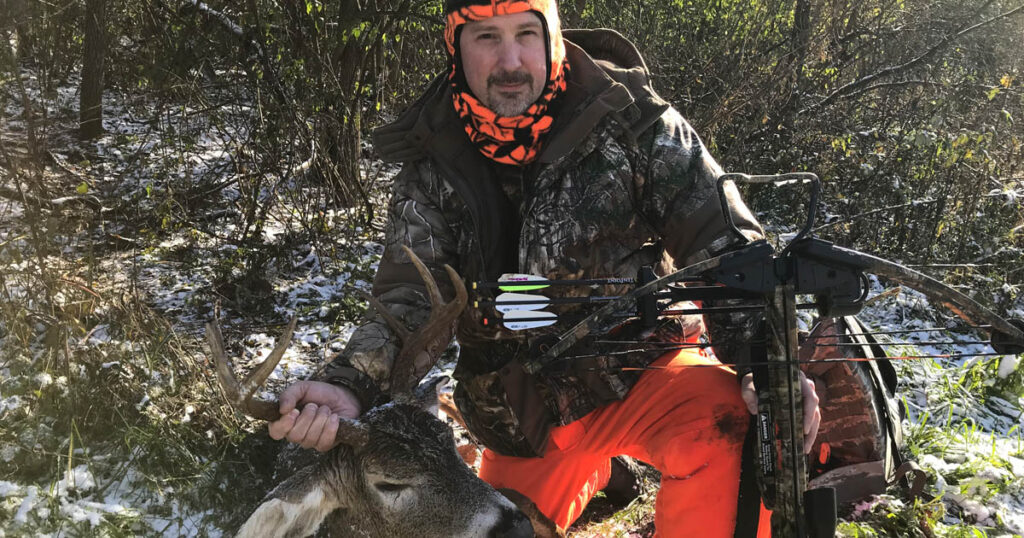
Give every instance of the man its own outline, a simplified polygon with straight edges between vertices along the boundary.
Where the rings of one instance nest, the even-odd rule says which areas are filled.
[[[685,120],[651,90],[649,72],[635,47],[612,30],[567,31],[564,39],[552,0],[447,0],[445,41],[452,65],[398,121],[375,132],[375,147],[388,159],[405,163],[393,186],[385,250],[372,290],[391,313],[413,328],[423,323],[430,311],[422,283],[400,246],[407,245],[440,276],[443,264],[453,265],[466,280],[494,280],[504,272],[523,272],[558,279],[634,276],[642,266],[654,266],[660,275],[762,237],[762,232],[732,185],[727,191],[729,206],[747,241],[741,241],[726,225],[714,182],[722,171]],[[611,457],[629,455],[653,465],[663,473],[654,522],[660,535],[734,536],[742,443],[757,399],[749,375],[738,385],[735,373],[723,367],[686,368],[717,363],[697,347],[661,355],[646,353],[607,355],[593,338],[576,347],[582,359],[531,377],[520,366],[540,339],[569,325],[513,333],[483,319],[494,312],[469,307],[453,330],[461,344],[455,400],[472,434],[486,446],[480,475],[492,485],[520,490],[561,527],[568,527],[609,479]],[[345,350],[326,370],[322,380],[295,383],[281,396],[282,419],[270,425],[271,435],[323,451],[331,448],[339,416],[355,418],[388,391],[390,368],[399,344],[379,317],[355,331]],[[708,320],[716,352],[727,362],[743,362],[753,320],[736,314]],[[695,341],[703,329],[700,320],[675,320],[648,331],[631,323],[618,329],[617,338],[645,338],[653,342]],[[549,296],[607,295],[624,291],[620,288],[551,287]],[[807,434],[813,440],[819,418],[812,384],[805,382]],[[570,322],[587,314],[585,309],[567,307],[558,313]],[[438,276],[444,292],[448,277]]]

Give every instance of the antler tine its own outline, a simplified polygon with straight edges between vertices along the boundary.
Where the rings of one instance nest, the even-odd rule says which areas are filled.
[[[468,293],[460,276],[453,268],[446,264],[445,269],[456,292],[454,300],[444,303],[435,279],[425,265],[411,249],[403,245],[405,251],[421,276],[428,291],[431,303],[431,311],[426,323],[402,341],[402,348],[395,360],[391,377],[392,393],[402,394],[411,392],[424,372],[418,372],[416,368],[430,365],[418,365],[415,360],[425,353],[429,360],[434,360],[448,343],[451,334],[446,329],[460,314],[465,307],[468,300]]]
[[[444,267],[449,276],[455,289],[456,295],[452,302],[460,304],[462,305],[456,313],[458,315],[468,302],[468,292],[464,284],[460,275],[450,266],[446,264]]]
[[[239,383],[227,359],[224,347],[223,337],[218,324],[209,321],[206,325],[206,334],[216,368],[219,382],[230,404],[242,413],[255,418],[270,421],[280,419],[277,402],[270,402],[252,399],[252,394],[258,386],[248,390],[248,385],[257,379],[257,373],[264,376],[259,381],[260,385],[269,375],[283,355],[284,351],[277,353],[280,343],[270,355],[253,373],[246,377],[244,383]],[[265,369],[270,361],[269,371],[264,375],[259,372]],[[294,329],[295,319],[290,324],[290,328]],[[287,342],[283,347],[287,349]]]
[[[362,295],[374,309],[384,320],[389,327],[393,330],[402,342],[408,339],[410,332],[407,327],[390,313],[382,303],[370,294],[361,291]]]
[[[447,307],[450,305],[460,305],[455,314],[461,313],[461,312],[468,300],[468,293],[460,275],[449,265],[445,263],[444,267],[454,288],[456,295],[452,302],[448,303],[444,303],[435,279],[430,271],[422,261],[408,246],[402,245],[402,247],[416,268],[424,282],[433,308],[442,307]]]
[[[229,401],[234,406],[236,402],[240,402],[240,387],[232,369],[228,363],[224,347],[223,337],[218,324],[214,322],[208,322],[206,325],[206,337],[211,350],[213,360],[220,385]]]
[[[275,421],[281,418],[277,399],[266,401],[252,398],[255,391],[260,388],[282,358],[289,345],[297,323],[297,318],[293,317],[268,357],[239,383],[226,357],[223,336],[218,325],[213,322],[206,323],[206,334],[215,365],[219,382],[232,406],[247,416],[268,421]],[[368,442],[369,432],[366,426],[356,421],[340,418],[336,438],[336,442],[352,446],[362,446]]]
[[[429,270],[418,256],[414,253],[410,247],[402,244],[402,248],[416,268],[427,290],[432,307],[443,304],[443,299],[441,295],[435,279]]]
[[[402,245],[403,249],[409,257],[423,280],[433,307],[445,306],[435,279],[423,262],[408,246]],[[370,294],[362,293],[364,297],[373,308],[379,313],[386,323],[396,334],[403,343],[409,341],[412,334],[405,325],[391,314],[382,303]],[[445,268],[452,282],[456,292],[456,297],[454,303],[463,305],[457,309],[460,313],[468,299],[468,293],[461,281],[461,276],[452,268],[446,264]]]
[[[278,340],[275,346],[266,359],[255,368],[243,381],[240,385],[240,389],[246,400],[251,399],[256,390],[260,388],[265,382],[267,378],[271,375],[283,356],[290,344],[297,322],[297,317],[293,316],[286,327],[284,332]]]

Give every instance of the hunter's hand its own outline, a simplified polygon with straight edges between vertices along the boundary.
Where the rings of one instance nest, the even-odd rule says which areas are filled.
[[[313,448],[321,452],[325,452],[333,448],[340,418],[357,419],[361,412],[361,406],[358,400],[350,390],[330,384],[316,381],[299,381],[286,389],[279,397],[281,418],[269,424],[269,435],[276,440],[284,439],[299,444],[305,448]]]
[[[816,395],[814,383],[805,376],[803,372],[799,372],[802,390],[804,407],[804,422],[803,426],[804,438],[804,444],[803,448],[805,454],[810,452],[819,429],[821,418],[818,395]],[[754,385],[752,373],[748,373],[741,379],[741,395],[751,414],[757,414],[758,398]]]

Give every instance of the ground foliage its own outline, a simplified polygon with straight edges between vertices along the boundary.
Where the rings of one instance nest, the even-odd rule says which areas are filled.
[[[84,34],[85,2],[0,1],[0,418],[0,535],[216,534],[235,528],[270,484],[276,446],[224,408],[213,385],[199,334],[219,304],[233,351],[245,365],[266,351],[284,319],[297,312],[302,319],[300,337],[272,382],[306,376],[343,343],[365,308],[355,293],[372,275],[392,167],[372,160],[365,134],[401,111],[444,66],[440,0],[245,2],[160,0],[137,2],[106,0],[105,136],[84,143],[75,138]],[[877,0],[684,2],[677,0],[616,2],[575,0],[561,3],[566,27],[613,27],[634,41],[644,55],[658,91],[683,111],[727,170],[754,173],[813,171],[825,182],[819,234],[836,242],[916,265],[1003,311],[1024,315],[1020,305],[1024,178],[1024,4],[1019,0]],[[911,505],[884,498],[857,508],[842,528],[845,536],[961,536],[1018,534],[1023,530],[1020,428],[1024,373],[999,358],[905,365],[902,371],[912,453],[938,474],[930,488],[942,501]],[[800,220],[802,194],[763,188],[746,193],[762,220],[785,232]],[[579,536],[650,533],[651,490],[613,520],[575,529]],[[917,296],[905,293],[873,307],[868,316],[879,326],[938,322]]]

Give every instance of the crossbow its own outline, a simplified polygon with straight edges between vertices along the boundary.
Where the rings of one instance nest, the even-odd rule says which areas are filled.
[[[558,336],[549,339],[534,357],[522,365],[527,372],[536,373],[566,358],[560,356],[586,336],[598,334],[608,327],[608,320],[632,311],[640,319],[659,316],[657,304],[652,298],[669,294],[675,299],[702,300],[748,296],[763,299],[765,315],[759,340],[765,344],[752,346],[751,361],[759,402],[756,420],[758,481],[765,506],[772,510],[772,537],[818,538],[834,535],[836,523],[835,491],[830,488],[807,489],[808,480],[803,445],[803,405],[800,387],[796,309],[814,307],[822,318],[857,314],[863,306],[870,286],[866,274],[874,274],[918,291],[944,305],[972,325],[989,327],[992,345],[997,354],[1024,354],[1024,321],[1004,319],[966,295],[930,277],[903,265],[852,249],[841,247],[811,235],[821,186],[815,174],[795,173],[769,176],[725,174],[717,180],[723,213],[731,229],[743,242],[747,241],[735,224],[723,191],[728,181],[761,184],[794,184],[810,186],[808,214],[802,229],[778,252],[765,239],[683,268],[661,277],[636,278],[634,288],[619,296],[603,298],[607,303]],[[693,290],[673,285],[686,281],[701,281],[708,285]],[[814,303],[798,304],[798,296],[814,296]]]

